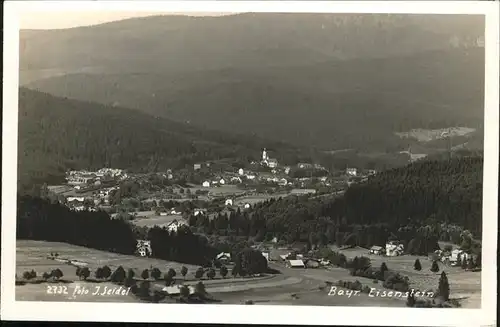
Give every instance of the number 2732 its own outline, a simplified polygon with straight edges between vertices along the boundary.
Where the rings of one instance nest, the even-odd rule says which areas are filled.
[[[47,294],[68,294],[68,291],[66,286],[47,286]]]

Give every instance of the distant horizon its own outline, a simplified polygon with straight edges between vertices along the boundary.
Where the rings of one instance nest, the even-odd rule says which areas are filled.
[[[61,11],[59,12],[43,12],[42,16],[40,12],[27,12],[20,16],[19,28],[23,30],[57,30],[92,26],[136,18],[140,18],[158,16],[180,16],[203,17],[214,17],[240,14],[237,12],[232,13],[216,12],[129,12],[131,11],[119,12],[87,11],[81,12],[69,11]]]

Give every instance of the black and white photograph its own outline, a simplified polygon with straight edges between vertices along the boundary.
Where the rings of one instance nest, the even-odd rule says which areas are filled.
[[[25,305],[55,308],[60,304],[113,306],[114,317],[139,307],[158,313],[183,310],[184,322],[203,320],[198,316],[214,310],[210,322],[237,322],[238,316],[224,305],[235,305],[244,322],[265,314],[301,314],[296,323],[308,320],[306,308],[330,308],[310,314],[341,314],[345,306],[358,317],[371,308],[391,319],[390,309],[404,309],[410,324],[441,313],[467,325],[482,317],[476,324],[494,323],[495,292],[498,174],[498,31],[491,32],[492,25],[498,27],[498,14],[487,14],[499,5],[477,2],[470,12],[457,6],[425,2],[426,11],[412,12],[397,1],[370,11],[369,2],[343,7],[330,2],[268,2],[272,9],[260,2],[151,3],[90,1],[67,4],[28,2],[24,4],[9,3],[15,23],[6,37],[16,58],[3,64],[17,75],[4,80],[4,134],[2,200],[2,316],[23,317],[36,311],[13,309]],[[163,322],[181,321],[164,315]],[[136,319],[152,319],[150,313]]]

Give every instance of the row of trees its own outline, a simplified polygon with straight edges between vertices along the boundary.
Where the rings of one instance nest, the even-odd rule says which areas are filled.
[[[49,272],[45,272],[42,274],[42,278],[46,281],[49,279],[58,280],[64,276],[62,271],[58,268],[54,269]],[[30,270],[32,271],[25,271],[23,274],[23,278],[27,280],[31,280],[37,278],[37,274],[35,270]]]

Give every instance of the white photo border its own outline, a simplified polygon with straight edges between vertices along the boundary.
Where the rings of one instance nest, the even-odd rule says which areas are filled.
[[[249,324],[338,325],[388,325],[395,324],[405,326],[479,326],[496,325],[496,286],[498,199],[499,66],[499,2],[466,1],[238,1],[5,1],[4,6],[4,61],[2,151],[2,191],[1,316],[3,320],[97,321],[145,322]],[[357,13],[485,14],[485,113],[483,203],[483,249],[481,309],[433,309],[372,307],[232,305],[207,305],[120,303],[34,302],[15,301],[16,208],[18,104],[19,54],[19,16],[25,11],[73,11],[156,11],[165,13],[172,12],[266,12]]]

